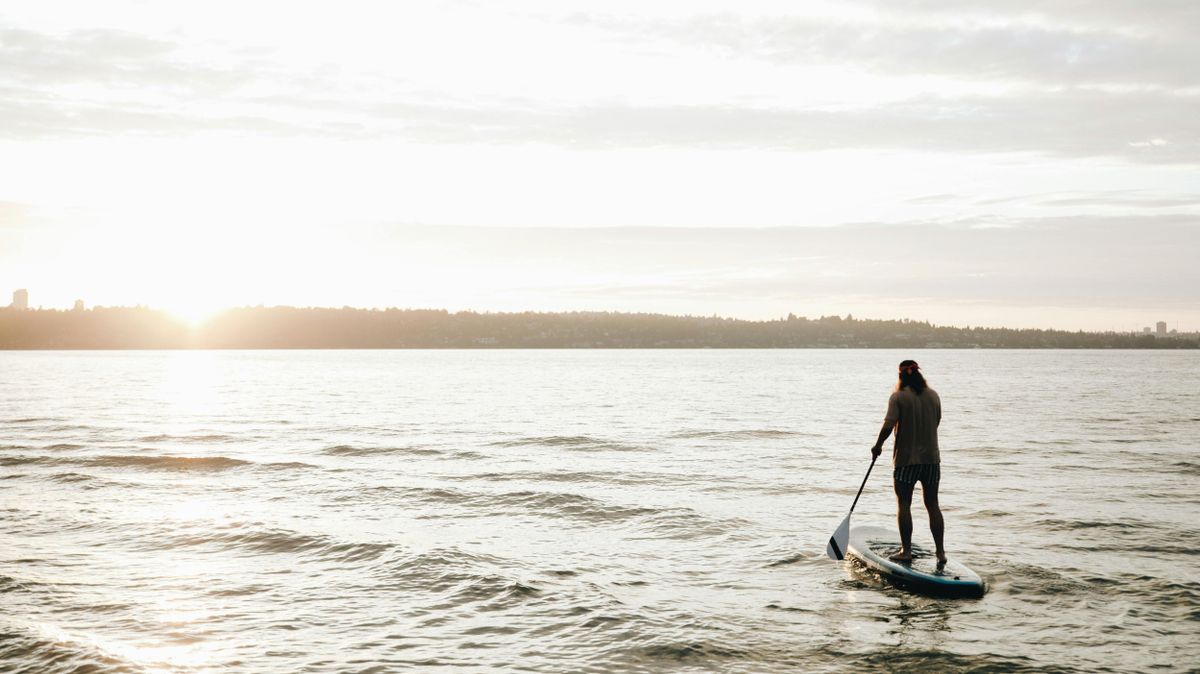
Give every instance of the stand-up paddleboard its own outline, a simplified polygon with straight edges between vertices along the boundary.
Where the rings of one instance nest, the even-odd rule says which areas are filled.
[[[914,546],[912,563],[901,563],[890,560],[887,556],[900,548],[899,532],[881,527],[857,526],[851,529],[848,547],[848,555],[894,584],[912,591],[935,596],[980,597],[985,593],[985,584],[978,574],[949,557],[946,565],[939,570],[934,554]]]

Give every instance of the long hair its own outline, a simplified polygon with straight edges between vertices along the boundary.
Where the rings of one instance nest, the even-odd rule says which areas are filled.
[[[920,396],[927,387],[926,381],[919,370],[919,366],[914,360],[903,360],[899,366],[899,380],[897,384],[896,390],[901,390],[907,388],[911,390],[916,394]]]

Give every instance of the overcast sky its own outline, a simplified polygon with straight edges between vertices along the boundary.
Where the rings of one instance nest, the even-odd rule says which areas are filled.
[[[9,0],[0,7],[0,300],[24,286],[37,306],[148,304],[195,317],[224,306],[258,304],[389,306],[487,310],[620,310],[771,318],[788,314],[924,319],[947,324],[1130,330],[1162,320],[1182,330],[1200,330],[1200,3],[1193,0],[864,0],[860,2],[656,1],[355,2],[73,2]]]

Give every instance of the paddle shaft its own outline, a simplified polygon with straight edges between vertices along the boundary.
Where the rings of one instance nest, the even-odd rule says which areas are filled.
[[[858,492],[850,509],[851,514],[852,513],[866,484],[875,462],[878,457],[873,455],[871,463]]]

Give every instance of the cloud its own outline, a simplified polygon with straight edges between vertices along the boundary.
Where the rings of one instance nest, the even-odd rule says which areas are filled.
[[[249,75],[234,69],[219,69],[188,62],[179,56],[177,44],[123,31],[109,30],[81,30],[59,35],[20,29],[0,28],[0,81],[12,83],[19,82],[41,87],[63,84],[79,84],[113,86],[150,86],[210,93],[228,89],[246,81]]]
[[[857,297],[880,303],[924,298],[947,303],[976,302],[1021,306],[1169,308],[1200,314],[1194,289],[1200,281],[1200,268],[1194,262],[1194,251],[1200,248],[1200,219],[1195,216],[1108,217],[1104,218],[970,219],[954,222],[867,223],[827,228],[621,228],[593,229],[497,228],[397,228],[396,243],[408,246],[418,240],[428,259],[444,256],[486,270],[494,288],[503,288],[515,270],[521,271],[519,291],[534,296],[554,295],[589,300],[589,307],[607,298],[615,309],[627,298],[658,299],[667,307],[676,299],[727,307],[785,303],[793,298]]]
[[[908,199],[903,203],[914,204],[940,204],[953,202],[960,199],[959,195],[947,193],[943,194],[939,194],[927,195]]]
[[[856,4],[883,12],[890,16],[917,14],[918,19],[951,17],[959,20],[977,18],[1011,21],[1015,19],[1035,20],[1056,25],[1069,25],[1150,33],[1190,34],[1200,17],[1200,6],[1191,0],[1156,0],[1151,3],[1120,0],[959,0],[952,2],[945,0],[855,0]]]
[[[1159,14],[1158,5],[1141,4],[1139,11],[1121,11],[1110,5],[1111,22],[1087,23],[1092,16],[1105,16],[1105,9],[1094,13],[1090,4],[1073,13],[1058,11],[1045,21],[1045,4],[1012,1],[1013,12],[1003,12],[987,4],[947,4],[943,2],[890,2],[876,6],[885,16],[858,20],[805,17],[740,17],[729,14],[703,14],[670,22],[572,13],[569,22],[606,31],[621,40],[651,44],[665,40],[738,58],[758,59],[783,64],[818,65],[840,64],[900,76],[944,76],[977,80],[1013,80],[1037,84],[1164,86],[1183,88],[1200,84],[1200,72],[1194,66],[1200,59],[1200,45],[1179,25],[1200,25],[1200,13],[1193,7],[1174,6]],[[1130,14],[1149,25],[1139,31],[1139,23],[1117,22]],[[919,12],[931,14],[919,21]]]
[[[1092,207],[1169,208],[1200,206],[1200,194],[1186,195],[1156,195],[1133,192],[1109,193],[1084,195],[1047,199],[1036,202],[1039,206],[1068,207]]]
[[[803,16],[748,16],[709,14],[670,20],[574,14],[564,20],[595,29],[626,50],[685,50],[780,66],[828,66],[873,73],[891,82],[945,80],[938,95],[918,94],[897,103],[786,110],[729,105],[723,111],[766,134],[789,137],[777,146],[808,150],[815,146],[904,148],[962,152],[1029,151],[1060,156],[1111,156],[1150,162],[1194,162],[1200,160],[1196,119],[1200,118],[1200,44],[1184,26],[1200,25],[1200,4],[1187,2],[1145,3],[1039,3],[1022,1],[950,3],[917,1],[867,3],[877,14],[852,20]],[[722,138],[730,124],[713,119],[700,125]],[[684,115],[678,128],[685,133],[691,121]],[[995,84],[987,95],[978,94],[988,82]]]
[[[836,112],[816,110],[727,106],[638,106],[603,104],[570,107],[489,105],[459,106],[414,101],[361,104],[330,102],[323,112],[300,119],[247,104],[238,115],[186,114],[158,105],[77,102],[69,107],[48,97],[8,98],[0,104],[1,135],[13,138],[119,133],[162,134],[211,130],[348,138],[386,138],[428,143],[547,143],[580,148],[693,148],[816,151],[835,149],[876,149],[980,153],[1031,153],[1062,157],[1115,157],[1146,163],[1194,163],[1200,161],[1200,116],[1173,95],[1074,91],[1013,99],[989,97],[955,98],[927,97],[885,107]],[[313,101],[301,98],[295,103],[313,110]],[[1161,139],[1152,145],[1139,142],[1147,138]],[[275,105],[288,105],[287,98],[279,98]]]
[[[1035,206],[1056,208],[1071,207],[1076,208],[1085,207],[1138,209],[1183,208],[1200,206],[1200,194],[1190,193],[1166,193],[1158,191],[1141,190],[1072,191],[1066,190],[1051,191],[1025,194],[1018,194],[974,200],[976,206],[989,206],[1015,204],[1026,204]]]
[[[558,110],[459,111],[456,115],[413,116],[414,134],[451,141],[546,142],[587,147],[681,147],[746,148],[806,151],[852,148],[985,153],[1025,152],[1065,157],[1109,156],[1144,162],[1187,163],[1200,161],[1200,120],[1193,106],[1170,94],[1134,94],[1090,91],[1032,94],[1019,98],[977,97],[948,98],[926,97],[884,107],[837,111],[727,106],[649,106],[597,105]],[[465,116],[476,124],[446,124],[444,120]],[[1136,144],[1145,138],[1161,138],[1162,142],[1152,145]]]
[[[389,139],[428,143],[552,144],[580,148],[713,148],[809,151],[848,148],[974,153],[1031,153],[1060,157],[1114,157],[1146,163],[1192,163],[1200,161],[1200,94],[1170,87],[1200,81],[1200,42],[1156,37],[1019,26],[960,28],[883,25],[871,30],[840,23],[788,18],[765,20],[705,16],[678,23],[621,23],[620,30],[721,47],[736,53],[783,63],[798,59],[857,64],[896,73],[954,72],[964,78],[1029,77],[1049,81],[1156,84],[1160,87],[1036,87],[992,95],[953,93],[917,95],[887,104],[828,107],[737,99],[690,105],[643,101],[622,103],[600,98],[569,104],[530,94],[523,98],[470,91],[408,90],[399,79],[326,71],[290,70],[259,55],[250,60],[229,52],[225,67],[187,60],[179,44],[120,31],[88,30],[56,35],[19,29],[0,29],[0,137],[15,139],[123,134],[174,135],[219,131],[282,136]]]

